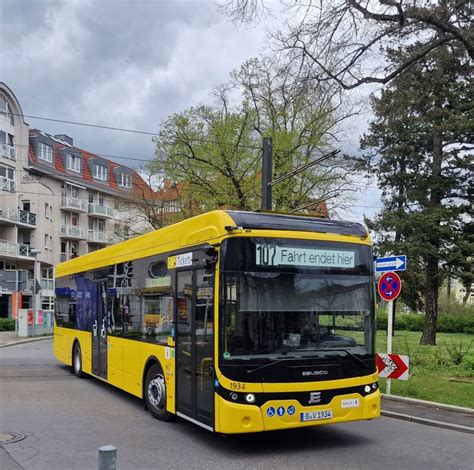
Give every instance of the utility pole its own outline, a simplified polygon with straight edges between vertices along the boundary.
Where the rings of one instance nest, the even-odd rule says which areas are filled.
[[[262,174],[262,186],[261,209],[264,210],[272,210],[272,187],[277,184],[294,176],[329,158],[336,156],[341,151],[335,150],[318,158],[279,177],[272,181],[272,138],[263,138],[263,151]],[[311,203],[298,209],[302,209],[313,205],[318,201],[312,201]],[[338,196],[336,194],[330,197]]]
[[[263,138],[263,153],[262,176],[262,187],[261,210],[272,210],[272,186],[270,185],[272,178],[272,138]]]

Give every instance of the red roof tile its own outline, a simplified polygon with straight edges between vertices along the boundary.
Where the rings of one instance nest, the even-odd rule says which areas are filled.
[[[141,177],[136,171],[124,166],[122,166],[112,161],[100,156],[78,148],[73,146],[74,152],[79,152],[82,157],[82,170],[81,175],[69,173],[64,166],[60,151],[67,147],[53,140],[54,150],[53,149],[54,167],[58,174],[65,176],[72,175],[95,184],[106,186],[115,192],[122,193],[125,198],[134,195],[141,198],[154,199],[158,196],[152,189]],[[90,171],[89,162],[92,158],[103,162],[107,165],[108,173],[108,178],[107,182],[94,179]],[[133,172],[133,190],[131,191],[120,187],[113,169],[122,168]],[[38,159],[33,146],[29,145],[29,158],[35,165],[47,168],[52,169],[52,165],[45,163]],[[31,138],[37,137],[41,135],[49,136],[38,130],[34,129],[29,132]]]

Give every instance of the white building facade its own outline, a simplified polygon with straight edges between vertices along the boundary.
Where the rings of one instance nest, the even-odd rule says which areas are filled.
[[[0,83],[0,317],[13,317],[19,308],[40,308],[51,311],[54,304],[53,268],[58,263],[120,241],[127,238],[129,226],[140,224],[143,232],[150,229],[133,207],[133,201],[138,198],[145,198],[153,192],[136,171],[76,147],[72,138],[66,135],[50,135],[36,129],[31,130],[23,118],[21,107],[12,91],[4,84]],[[38,279],[35,295],[34,278]]]

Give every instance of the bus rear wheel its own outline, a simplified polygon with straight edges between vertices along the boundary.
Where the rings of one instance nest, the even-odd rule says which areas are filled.
[[[148,371],[146,375],[144,394],[147,408],[155,418],[164,421],[170,421],[174,416],[166,410],[166,383],[162,369],[158,364],[154,364]]]
[[[81,351],[80,344],[77,342],[74,347],[73,354],[73,361],[72,367],[73,371],[76,376],[76,377],[80,378],[84,377],[84,374],[82,368],[82,355]]]

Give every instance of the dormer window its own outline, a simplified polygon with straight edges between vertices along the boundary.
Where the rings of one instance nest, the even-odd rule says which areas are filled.
[[[94,167],[94,175],[93,173],[94,178],[99,180],[106,181],[107,181],[108,177],[107,167],[104,165],[99,164],[95,164]]]
[[[81,169],[81,158],[75,155],[69,154],[67,154],[67,168],[68,170],[80,173]]]
[[[132,175],[130,174],[125,173],[121,173],[119,183],[120,186],[127,188],[131,188],[132,186]]]
[[[38,142],[38,158],[45,161],[49,163],[53,162],[53,147],[42,142]]]

